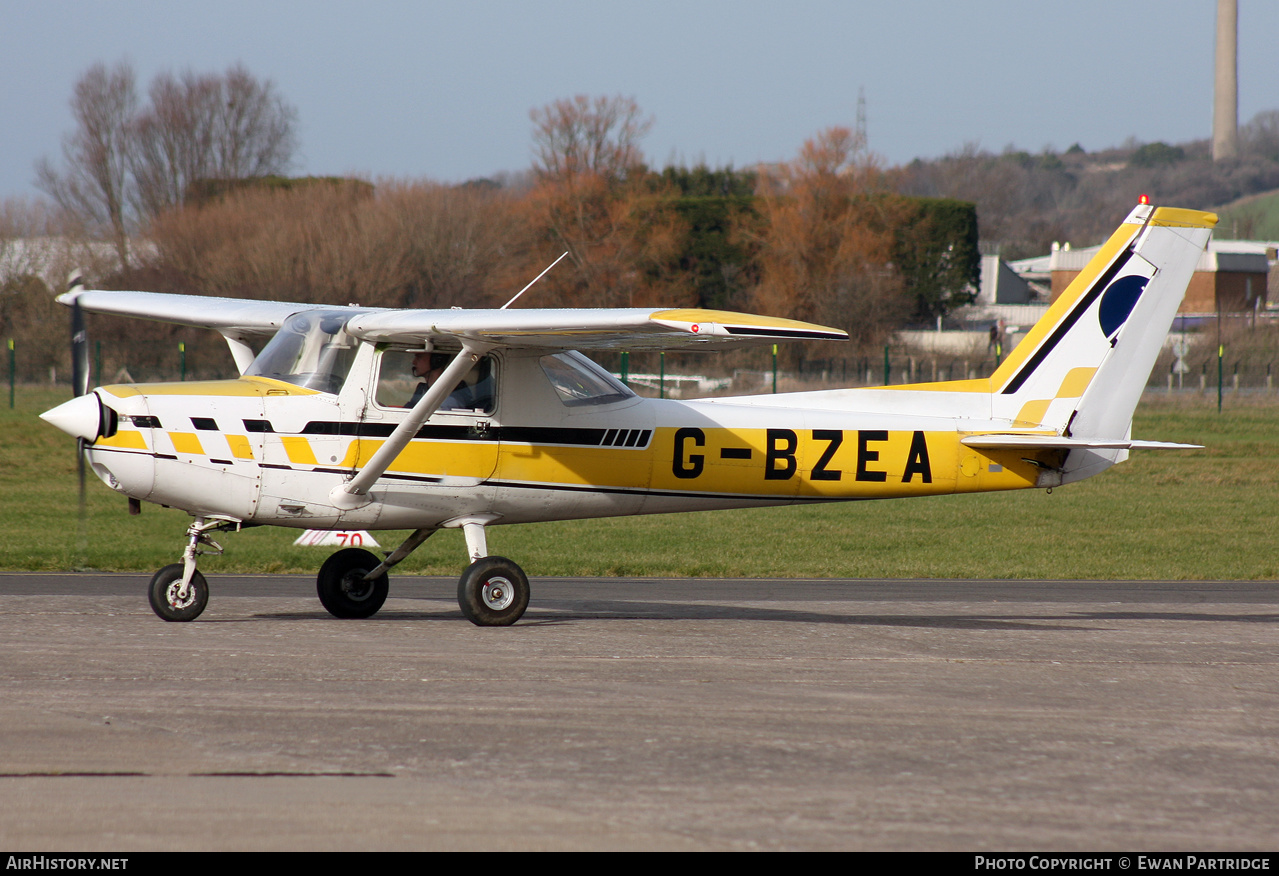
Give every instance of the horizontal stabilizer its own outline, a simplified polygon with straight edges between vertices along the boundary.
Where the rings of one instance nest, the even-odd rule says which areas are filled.
[[[1071,438],[1054,435],[1007,434],[968,435],[960,440],[963,445],[981,449],[1066,449],[1197,449],[1203,445],[1123,439],[1095,439]]]

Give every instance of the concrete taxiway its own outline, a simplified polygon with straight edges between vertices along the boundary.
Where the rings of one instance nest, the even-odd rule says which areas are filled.
[[[391,599],[373,620],[339,622],[320,609],[311,578],[220,576],[210,568],[211,604],[194,624],[165,624],[146,606],[145,576],[0,574],[0,848],[7,852],[178,849],[644,849],[1273,850],[1279,789],[1279,586],[1271,582],[1121,582],[534,579],[532,607],[515,628],[481,630],[461,619],[452,580],[392,577]]]

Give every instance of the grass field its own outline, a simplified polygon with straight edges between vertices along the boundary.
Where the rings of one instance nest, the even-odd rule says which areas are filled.
[[[1167,398],[1154,394],[1138,409],[1134,437],[1207,445],[1201,451],[1136,451],[1131,460],[1091,480],[1047,493],[1041,491],[581,521],[492,528],[489,551],[516,559],[532,576],[969,577],[1096,579],[1279,579],[1275,533],[1279,519],[1279,399],[1228,395],[1224,412],[1218,416],[1214,395]],[[87,491],[88,519],[78,523],[76,462],[72,439],[35,418],[67,394],[19,387],[15,408],[0,407],[0,569],[135,571],[148,576],[160,566],[180,560],[187,515],[144,504],[142,516],[128,517],[125,499],[91,477]],[[265,527],[219,536],[227,554],[203,559],[201,567],[210,577],[221,573],[314,573],[330,550],[292,546],[297,531]],[[459,531],[439,533],[396,569],[397,573],[457,575],[465,564],[465,546]],[[386,550],[396,546],[405,533],[375,533]]]

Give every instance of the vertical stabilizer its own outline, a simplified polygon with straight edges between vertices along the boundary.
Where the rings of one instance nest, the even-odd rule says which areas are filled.
[[[1209,213],[1144,205],[1136,208],[992,377],[994,414],[1021,427],[1042,427],[1067,437],[1107,440],[1127,437],[1134,411],[1217,217]]]

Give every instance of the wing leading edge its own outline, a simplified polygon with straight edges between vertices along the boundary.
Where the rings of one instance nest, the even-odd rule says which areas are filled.
[[[134,291],[73,290],[58,297],[58,302],[69,306],[76,300],[85,311],[111,314],[210,329],[233,334],[269,335],[274,333],[290,315],[303,311],[316,310],[347,312],[352,315],[368,313],[374,308],[226,298]]]
[[[760,344],[800,340],[847,340],[846,331],[793,320],[706,309],[499,309],[400,310],[209,297],[133,291],[74,290],[57,299],[68,306],[76,299],[86,311],[119,315],[214,329],[231,338],[274,333],[291,314],[310,310],[349,313],[346,329],[353,336],[370,341],[418,345],[428,341],[467,340],[488,346],[551,348],[660,350]]]
[[[379,342],[408,343],[457,338],[494,346],[547,348],[659,350],[758,344],[798,340],[847,340],[846,331],[793,320],[703,309],[617,308],[613,309],[428,310],[384,311],[356,316],[347,323],[347,331],[360,338]]]

